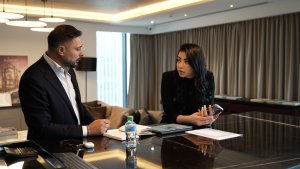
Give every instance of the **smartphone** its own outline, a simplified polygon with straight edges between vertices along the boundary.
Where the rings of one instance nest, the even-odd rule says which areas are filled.
[[[212,111],[213,115],[217,114],[221,112],[223,112],[223,108],[217,104],[212,105],[214,106],[210,106],[212,107]]]

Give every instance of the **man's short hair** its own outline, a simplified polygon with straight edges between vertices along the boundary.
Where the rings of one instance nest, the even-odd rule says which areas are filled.
[[[62,46],[68,47],[69,45],[69,43],[71,43],[73,39],[78,37],[82,35],[82,32],[74,27],[70,25],[57,25],[54,30],[50,32],[50,33],[48,36],[48,49],[53,50],[54,50],[60,45],[64,45]]]

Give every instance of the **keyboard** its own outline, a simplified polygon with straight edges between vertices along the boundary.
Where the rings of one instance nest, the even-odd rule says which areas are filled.
[[[59,159],[68,167],[72,169],[98,169],[98,168],[89,163],[85,161],[84,160],[73,153],[53,153],[53,155],[57,157]]]

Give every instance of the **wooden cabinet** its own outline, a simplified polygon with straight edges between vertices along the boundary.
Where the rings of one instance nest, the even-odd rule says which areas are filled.
[[[1,108],[0,111],[0,126],[3,127],[14,127],[19,131],[23,130],[27,130],[28,129],[26,124],[25,121],[23,113],[20,107],[14,107],[10,108]]]
[[[275,104],[261,103],[252,102],[248,101],[228,100],[224,99],[216,99],[215,97],[214,102],[215,104],[219,104],[220,106],[224,108],[224,114],[234,113],[247,112],[254,111],[265,112],[270,113],[287,115],[296,116],[300,116],[300,106],[291,106]]]

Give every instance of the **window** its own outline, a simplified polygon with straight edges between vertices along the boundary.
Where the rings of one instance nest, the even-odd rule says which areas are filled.
[[[96,34],[97,42],[97,87],[98,91],[97,95],[97,99],[114,106],[126,107],[127,91],[127,83],[128,79],[127,70],[127,65],[126,54],[128,54],[126,51],[126,33],[110,32],[102,32],[98,31]]]

